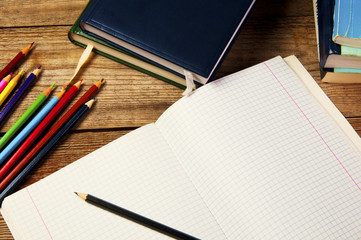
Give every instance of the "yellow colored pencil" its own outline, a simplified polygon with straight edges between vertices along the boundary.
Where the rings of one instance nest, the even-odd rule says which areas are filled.
[[[9,95],[13,90],[19,81],[21,77],[24,70],[21,70],[14,78],[10,80],[10,81],[2,92],[1,91],[0,98],[0,106],[1,106]]]

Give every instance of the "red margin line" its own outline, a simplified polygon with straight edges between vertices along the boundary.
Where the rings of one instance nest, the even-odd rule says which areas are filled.
[[[272,74],[279,84],[287,94],[296,106],[312,127],[316,132],[323,142],[339,163],[350,178],[360,191],[361,191],[361,189],[359,185],[356,182],[351,175],[344,166],[340,160],[333,151],[322,136],[303,111],[294,99],[281,82],[275,75],[268,65],[265,63],[264,63],[265,65]]]
[[[33,204],[37,211],[39,216],[43,223],[51,239],[53,240],[53,238],[46,224],[45,223],[45,222],[41,215],[39,210],[36,205],[28,189],[29,188],[26,188],[29,196]]]

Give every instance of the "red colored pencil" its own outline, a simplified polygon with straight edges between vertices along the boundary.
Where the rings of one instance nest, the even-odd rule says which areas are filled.
[[[45,130],[51,123],[61,112],[65,108],[75,95],[78,91],[82,81],[81,79],[80,81],[73,85],[68,91],[43,120],[35,129],[31,134],[25,141],[11,157],[1,170],[2,174],[0,177],[1,180],[9,170],[13,167],[29,148]]]
[[[23,162],[27,162],[33,158],[47,143],[59,130],[75,113],[78,109],[92,98],[99,89],[104,80],[103,78],[91,86],[88,90],[64,115],[50,130],[25,156],[21,159],[21,163]],[[2,187],[6,186],[8,182],[12,180],[22,168],[17,167],[11,171],[10,175],[6,176],[6,178],[1,182],[0,187],[0,192]],[[10,162],[11,158],[3,167],[0,171],[0,179],[3,179],[15,163]]]
[[[26,176],[42,159],[61,139],[80,119],[86,112],[90,110],[91,107],[95,100],[91,98],[91,100],[81,106],[71,117],[58,132],[54,135],[52,139],[47,142],[44,146],[37,154],[34,158],[20,161],[14,168],[5,178],[3,181],[0,181],[0,187],[2,190],[0,194],[0,203],[4,197],[12,192],[16,186],[18,186],[21,182]]]
[[[15,69],[19,64],[25,57],[28,53],[31,47],[33,46],[34,42],[30,44],[16,55],[5,67],[0,73],[0,79],[2,79],[11,72],[15,70]]]

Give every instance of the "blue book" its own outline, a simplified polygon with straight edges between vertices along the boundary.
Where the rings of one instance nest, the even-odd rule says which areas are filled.
[[[334,42],[343,45],[353,47],[361,47],[361,0],[336,0],[335,2],[334,21],[334,25],[333,38]]]
[[[128,53],[152,64],[160,66],[182,76],[187,76],[199,83],[204,84],[212,80],[217,70],[237,36],[256,0],[227,0],[223,1],[211,0],[177,0],[172,1],[164,0],[151,1],[145,0],[128,1],[122,0],[94,0],[86,10],[80,20],[80,26],[84,32],[107,42]]]
[[[313,0],[314,4],[315,20],[318,49],[319,58],[321,73],[321,77],[324,78],[328,75],[333,74],[335,68],[344,68],[351,69],[360,68],[361,62],[361,57],[353,55],[347,54],[342,54],[341,45],[337,44],[332,40],[333,28],[333,16],[335,4],[335,0]]]

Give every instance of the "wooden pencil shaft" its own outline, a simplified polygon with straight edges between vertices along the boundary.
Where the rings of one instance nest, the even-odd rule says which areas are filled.
[[[29,173],[46,154],[52,149],[69,130],[73,127],[90,108],[84,104],[77,112],[57,133],[39,152],[32,160],[28,158],[26,162],[22,161],[17,165],[15,167],[0,183],[0,205],[4,198],[15,190],[16,188]]]
[[[132,221],[144,226],[152,229],[174,238],[177,239],[199,239],[192,236],[160,223],[128,210],[120,207],[116,205],[105,201],[89,194],[88,194],[85,200],[86,201],[91,204],[113,213]]]

